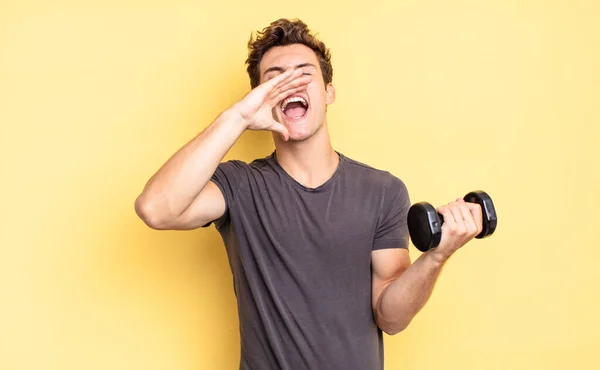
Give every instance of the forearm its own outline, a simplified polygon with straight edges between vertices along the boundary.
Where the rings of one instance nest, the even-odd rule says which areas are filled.
[[[143,208],[150,209],[152,213],[162,215],[166,217],[176,217],[182,214],[192,203],[208,182],[219,164],[232,146],[241,135],[245,129],[244,123],[240,116],[231,111],[225,111],[197,136],[181,148],[150,178],[136,202],[136,208]]]
[[[423,307],[431,296],[435,284],[443,267],[445,262],[449,258],[434,250],[432,250],[423,254],[395,280],[393,281],[384,289],[379,298],[375,312],[376,320],[380,328],[389,334],[395,334],[405,329],[416,315]]]

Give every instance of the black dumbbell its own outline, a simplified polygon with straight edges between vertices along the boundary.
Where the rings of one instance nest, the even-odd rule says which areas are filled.
[[[441,228],[444,221],[442,217],[431,204],[424,202],[420,202],[412,205],[409,210],[407,220],[409,232],[412,241],[416,248],[423,252],[427,251],[438,246],[441,240],[442,234]],[[482,191],[474,191],[469,193],[463,198],[466,202],[477,203],[481,206],[482,210],[483,230],[475,237],[479,239],[487,237],[493,234],[497,225],[497,215],[491,197],[486,193]]]

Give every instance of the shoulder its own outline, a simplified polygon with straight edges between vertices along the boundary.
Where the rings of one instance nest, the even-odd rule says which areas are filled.
[[[406,192],[406,185],[402,179],[396,175],[392,174],[389,170],[378,168],[355,159],[344,155],[340,153],[340,154],[347,164],[348,172],[352,178],[373,185],[380,187],[385,191],[390,190],[394,192]]]
[[[270,168],[273,164],[275,160],[274,157],[274,152],[264,157],[258,158],[253,159],[252,161],[247,164],[249,170],[260,171]]]
[[[221,162],[218,166],[220,169],[238,172],[252,173],[250,172],[255,171],[260,171],[269,166],[269,165],[272,160],[272,155],[267,156],[253,159],[248,161],[240,159],[231,159]]]

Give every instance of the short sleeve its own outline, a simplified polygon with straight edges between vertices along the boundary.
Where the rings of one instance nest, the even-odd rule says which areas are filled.
[[[216,169],[210,180],[212,182],[219,188],[223,195],[226,205],[226,209],[223,215],[217,219],[202,226],[204,227],[208,227],[214,222],[217,227],[219,227],[227,222],[229,218],[230,210],[237,200],[240,188],[247,176],[247,170],[248,164],[242,161],[236,160],[230,160],[225,162],[221,162]]]
[[[407,188],[403,182],[398,178],[390,174],[382,198],[381,210],[373,244],[373,250],[392,248],[402,248],[407,249],[409,245],[409,235],[407,223],[407,217],[410,206],[410,199]]]

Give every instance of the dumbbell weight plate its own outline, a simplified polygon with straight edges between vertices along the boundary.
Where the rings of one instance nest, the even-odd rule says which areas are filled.
[[[441,227],[442,222],[439,220],[439,216],[435,209],[431,204],[424,202],[412,204],[409,210],[407,220],[410,236],[411,239],[416,248],[423,252],[436,247],[439,245],[442,236]]]

